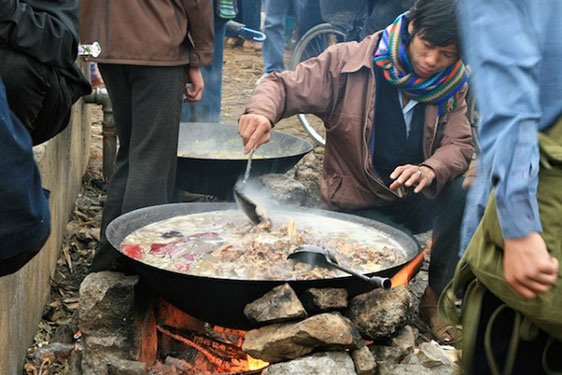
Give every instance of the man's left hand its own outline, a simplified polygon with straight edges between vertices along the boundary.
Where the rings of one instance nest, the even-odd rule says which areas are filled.
[[[185,101],[192,103],[200,101],[203,93],[204,87],[204,83],[203,79],[202,74],[199,67],[187,67],[185,75],[185,83],[192,83],[192,89],[186,85],[185,92]]]
[[[390,178],[394,180],[389,188],[394,191],[396,191],[402,186],[409,187],[415,185],[414,193],[420,193],[425,187],[430,186],[435,178],[435,172],[430,168],[426,166],[422,166],[407,164],[402,166],[399,166],[391,173]]]

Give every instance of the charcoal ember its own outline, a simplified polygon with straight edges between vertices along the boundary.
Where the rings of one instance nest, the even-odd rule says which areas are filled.
[[[309,314],[314,314],[320,312],[324,312],[336,310],[341,310],[347,308],[348,304],[348,294],[346,289],[338,288],[311,288],[306,290],[301,297],[302,303]]]
[[[117,358],[113,358],[108,361],[107,368],[107,375],[146,375],[147,367],[144,363],[130,360],[126,360]],[[101,375],[100,373],[95,375]]]
[[[388,337],[405,325],[412,312],[412,299],[411,295],[406,287],[399,287],[388,290],[378,288],[366,293],[358,295],[351,300],[349,307],[346,311],[345,315],[353,322],[363,337],[369,338],[375,340]]]
[[[249,320],[258,324],[275,323],[303,318],[307,317],[307,313],[298,297],[288,283],[287,283],[274,288],[262,297],[247,305],[244,310],[244,313]]]
[[[327,352],[317,353],[307,356],[286,362],[277,363],[271,365],[262,372],[262,375],[293,375],[297,374],[316,375],[356,375],[354,368],[354,364],[347,352]]]
[[[179,373],[183,374],[187,374],[191,372],[192,372],[193,368],[188,362],[182,359],[177,358],[169,356],[167,356],[165,360],[165,365],[172,366],[179,370]]]
[[[247,332],[241,349],[253,357],[269,362],[278,362],[297,358],[310,353],[314,350],[318,349],[334,351],[359,348],[365,344],[350,320],[338,313],[334,312],[316,315],[296,323],[289,323],[273,324]]]
[[[175,366],[161,363],[162,362],[156,362],[155,364],[151,366],[148,372],[148,375],[182,375],[180,370],[178,370]]]

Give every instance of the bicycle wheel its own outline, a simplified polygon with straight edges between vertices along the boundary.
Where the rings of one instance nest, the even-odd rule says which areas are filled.
[[[346,30],[328,23],[323,23],[311,28],[308,32],[303,35],[296,45],[290,63],[290,69],[294,70],[299,63],[319,55],[330,46],[338,43],[347,41],[348,34]],[[318,146],[325,146],[325,129],[321,119],[311,114],[297,114],[298,118],[305,130]]]

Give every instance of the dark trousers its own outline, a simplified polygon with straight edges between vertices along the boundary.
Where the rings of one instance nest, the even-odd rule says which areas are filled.
[[[361,38],[365,38],[367,36],[385,28],[394,22],[397,16],[411,8],[416,0],[368,0],[369,9],[368,10],[369,14],[366,20],[361,34]]]
[[[92,272],[116,268],[117,254],[108,242],[105,233],[108,224],[115,218],[127,212],[143,207],[171,202],[175,183],[178,137],[185,67],[181,66],[167,67],[108,64],[99,64],[99,68],[112,102],[119,145],[116,160],[115,170],[110,182],[102,216],[101,231],[101,245],[95,255],[91,268]]]
[[[542,364],[543,356],[548,337],[544,331],[539,331],[538,337],[532,341],[520,340],[513,370],[510,375],[531,375],[546,374]],[[487,324],[492,314],[503,302],[490,292],[486,291],[483,299],[473,362],[473,374],[482,375],[491,374],[486,355],[484,343],[484,335]],[[503,312],[496,318],[492,328],[491,345],[495,360],[499,367],[500,372],[504,374],[504,366],[508,351],[511,335],[513,331],[514,315],[513,310],[509,309]],[[545,354],[547,366],[558,374],[562,373],[562,343],[555,340]]]
[[[246,25],[249,28],[260,31],[261,27],[261,16],[262,0],[242,0],[238,2],[238,13],[235,19],[235,21],[239,22]]]
[[[455,268],[459,260],[459,236],[466,196],[466,192],[462,187],[463,176],[458,178],[446,184],[436,199],[431,200],[420,194],[412,194],[405,200],[395,205],[358,210],[351,213],[382,222],[407,232],[417,234],[433,229],[433,245],[431,249],[431,258],[429,268],[429,284],[437,293],[441,293],[453,276]]]
[[[42,143],[59,133],[68,125],[73,101],[73,93],[60,75],[57,69],[41,62],[25,54],[8,49],[0,48],[0,74],[5,84],[9,107],[29,131],[34,145]]]

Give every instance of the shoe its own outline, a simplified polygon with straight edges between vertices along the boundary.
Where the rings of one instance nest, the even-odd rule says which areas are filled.
[[[227,37],[224,42],[224,45],[229,48],[234,48],[242,46],[244,41],[243,39],[236,37]]]
[[[423,321],[427,323],[435,340],[442,345],[453,345],[460,340],[462,333],[461,328],[452,325],[445,322],[439,314],[437,305],[438,303],[439,296],[429,285],[425,290],[421,298],[419,308],[420,317],[421,317]]]

